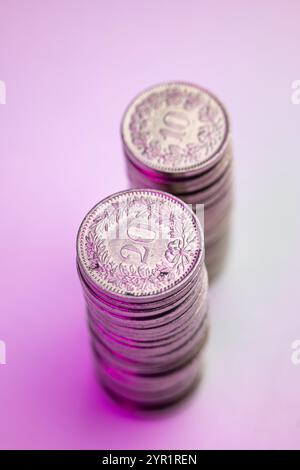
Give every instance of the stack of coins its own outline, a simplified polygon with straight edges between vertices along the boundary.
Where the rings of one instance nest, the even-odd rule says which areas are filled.
[[[123,146],[127,164],[129,179],[133,188],[152,188],[170,192],[192,206],[194,211],[201,214],[201,205],[204,205],[204,224],[206,255],[206,266],[211,277],[218,273],[223,263],[228,238],[230,217],[232,202],[232,155],[230,142],[228,117],[224,107],[217,98],[207,91],[197,86],[180,82],[172,82],[151,88],[137,96],[129,106],[123,118],[121,129]]]
[[[112,195],[95,206],[84,219],[79,230],[77,241],[77,267],[87,306],[88,320],[98,375],[106,389],[114,396],[128,403],[147,408],[158,407],[173,403],[185,395],[195,384],[201,372],[201,362],[208,331],[207,312],[208,308],[207,295],[208,284],[204,258],[204,241],[202,229],[196,216],[182,201],[166,193],[147,190],[129,190]]]

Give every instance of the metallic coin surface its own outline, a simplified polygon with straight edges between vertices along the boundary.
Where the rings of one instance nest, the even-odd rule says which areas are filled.
[[[195,272],[193,277],[178,291],[157,300],[149,299],[141,303],[139,298],[133,296],[131,299],[124,301],[114,298],[109,297],[102,292],[98,293],[82,274],[80,269],[78,266],[78,272],[87,302],[90,300],[97,305],[112,306],[118,315],[122,315],[121,310],[124,315],[128,316],[128,312],[132,312],[133,316],[139,318],[141,317],[140,313],[143,312],[143,316],[152,315],[152,311],[162,312],[171,307],[171,305],[175,306],[183,301],[186,296],[187,298],[200,282],[203,275],[203,263],[201,263],[199,267]]]
[[[214,167],[199,175],[193,177],[177,179],[165,177],[154,176],[150,176],[148,171],[146,172],[139,168],[127,158],[127,173],[129,180],[139,181],[140,187],[151,187],[154,189],[164,190],[173,194],[188,193],[201,190],[206,187],[213,184],[230,168],[232,161],[232,157],[230,153],[227,153]]]
[[[166,296],[182,288],[191,278],[203,260],[204,252],[203,234],[200,224],[191,210],[177,198],[159,191],[149,190],[128,190],[111,196],[96,205],[86,216],[79,230],[77,241],[77,255],[80,268],[88,279],[100,290],[112,297],[120,298],[151,299]]]
[[[143,376],[152,376],[158,374],[168,373],[170,371],[179,369],[189,362],[191,358],[203,348],[207,338],[208,328],[207,315],[202,318],[201,324],[187,340],[187,338],[181,346],[165,352],[160,351],[160,354],[155,355],[155,352],[158,352],[157,348],[153,348],[154,354],[150,357],[145,357],[142,349],[136,350],[134,355],[131,350],[130,356],[124,348],[123,353],[114,351],[112,347],[109,347],[102,342],[102,338],[92,335],[92,346],[95,353],[100,355],[107,364],[112,372],[114,367],[118,370],[123,370],[129,373],[134,373]]]
[[[87,303],[88,316],[95,326],[105,330],[109,334],[125,338],[128,340],[145,342],[167,337],[179,327],[185,327],[191,320],[194,315],[199,315],[199,312],[205,302],[207,302],[207,286],[204,286],[198,293],[194,293],[191,298],[187,300],[173,309],[159,315],[151,317],[145,317],[140,319],[136,318],[135,319],[116,316],[102,309],[98,309],[94,304]]]
[[[106,390],[121,401],[140,407],[160,407],[178,400],[195,384],[200,371],[204,348],[208,333],[208,277],[204,262],[205,253],[203,231],[196,215],[181,200],[166,193],[151,189],[125,191],[112,195],[95,206],[86,216],[79,230],[77,240],[77,270],[84,294],[92,348],[96,362],[97,373]]]
[[[159,375],[154,382],[155,388],[149,386],[149,382],[143,385],[142,390],[136,390],[136,383],[138,379],[134,379],[135,375],[124,376],[124,374],[116,372],[112,373],[111,369],[99,355],[95,353],[95,359],[96,371],[100,381],[111,395],[115,399],[123,404],[145,408],[155,408],[169,405],[183,398],[190,391],[195,387],[203,373],[203,359],[204,355],[202,349],[194,355],[194,357],[182,368],[163,375]],[[157,381],[162,382],[158,387]]]
[[[140,94],[129,106],[124,116],[121,129],[124,148],[126,154],[138,167],[147,169],[151,172],[160,174],[190,176],[205,171],[219,161],[227,148],[229,137],[229,122],[227,114],[223,106],[217,98],[209,92],[195,85],[182,82],[171,82],[153,87]]]

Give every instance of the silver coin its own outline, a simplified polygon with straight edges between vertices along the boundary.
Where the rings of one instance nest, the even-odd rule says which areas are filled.
[[[189,371],[182,381],[180,372],[176,374],[179,379],[172,386],[168,386],[168,375],[165,379],[166,383],[162,394],[161,390],[157,393],[153,390],[147,393],[148,388],[145,386],[142,391],[136,394],[133,386],[129,390],[112,381],[107,368],[96,358],[96,369],[100,381],[111,396],[118,401],[128,406],[142,408],[155,408],[168,406],[180,400],[188,394],[199,383],[199,379],[203,373],[203,352],[200,352],[193,360],[189,366]]]
[[[96,359],[98,375],[106,389],[120,399],[143,406],[159,406],[170,403],[184,395],[195,381],[199,371],[199,363],[208,333],[208,280],[204,260],[204,238],[201,226],[195,214],[180,200],[160,191],[148,190],[133,190],[116,194],[98,204],[85,218],[79,230],[77,242],[77,267],[86,302],[92,348]]]
[[[96,308],[92,305],[88,303],[88,311],[92,321],[96,324],[99,324],[108,331],[129,338],[141,338],[145,339],[154,337],[158,338],[168,333],[173,326],[182,325],[186,324],[189,320],[187,312],[190,306],[194,305],[196,301],[200,298],[199,303],[199,308],[202,301],[207,301],[207,281],[205,281],[205,285],[198,292],[193,294],[190,299],[179,306],[165,313],[142,320],[132,319],[124,320],[124,318],[114,317],[103,312]]]
[[[196,85],[180,82],[172,82],[153,87],[143,92],[133,100],[126,111],[122,123],[121,129],[124,148],[127,156],[139,167],[148,169],[153,174],[162,174],[191,176],[205,171],[217,163],[225,152],[229,142],[229,120],[224,107],[214,95]]]
[[[138,304],[132,309],[133,304],[124,308],[117,305],[115,306],[111,303],[103,302],[103,299],[94,296],[85,289],[84,292],[87,304],[92,306],[97,310],[102,310],[106,312],[106,316],[112,320],[118,321],[118,318],[124,325],[124,320],[132,321],[132,325],[137,324],[141,325],[143,321],[149,322],[149,320],[168,315],[168,313],[178,308],[194,296],[205,284],[205,269],[203,268],[196,281],[189,285],[189,290],[185,291],[184,295],[180,295],[174,296],[174,301],[171,303],[171,299],[163,305],[159,304],[158,306],[152,302],[150,305]]]
[[[85,218],[79,230],[77,241],[77,255],[80,268],[84,274],[98,291],[106,293],[111,297],[122,300],[149,301],[165,297],[183,288],[191,278],[203,260],[204,254],[204,246],[203,233],[199,222],[191,210],[178,199],[165,193],[152,190],[128,190],[109,197],[95,206]]]
[[[212,168],[198,176],[186,178],[177,179],[165,177],[164,178],[157,176],[150,176],[148,172],[142,170],[136,166],[127,158],[127,173],[129,181],[134,182],[137,187],[152,187],[150,188],[166,191],[178,195],[184,193],[189,193],[202,190],[207,187],[214,184],[232,165],[232,153],[227,151],[218,164],[217,164]]]
[[[125,362],[130,361],[139,364],[143,367],[152,367],[158,364],[160,368],[163,362],[167,363],[168,367],[172,359],[171,354],[176,354],[176,362],[180,353],[182,358],[191,350],[193,345],[199,343],[195,331],[202,334],[203,324],[203,319],[207,312],[207,304],[204,304],[194,315],[188,325],[175,330],[167,336],[162,339],[158,339],[149,341],[134,341],[110,335],[103,329],[95,329],[92,322],[90,325],[91,335],[97,350],[108,355],[115,355],[118,359],[122,358]]]
[[[100,353],[121,362],[137,364],[145,370],[151,370],[155,367],[162,368],[170,368],[170,364],[178,364],[180,360],[185,360],[188,355],[196,348],[202,336],[204,328],[204,320],[207,314],[202,312],[195,319],[195,328],[186,331],[181,335],[174,337],[174,340],[167,343],[160,342],[160,344],[152,347],[133,345],[129,347],[120,341],[108,341],[103,334],[99,336],[95,334],[91,336],[94,345]]]
[[[124,350],[114,350],[103,343],[99,338],[93,337],[92,343],[94,352],[113,370],[115,368],[126,373],[142,375],[146,377],[169,372],[181,368],[191,360],[204,346],[207,339],[208,331],[207,314],[203,319],[198,329],[192,334],[179,346],[171,348],[166,352],[161,351],[160,354],[149,356],[141,355],[139,350],[133,355],[124,354]]]
[[[123,343],[130,343],[130,345],[139,344],[146,347],[148,343],[152,346],[156,343],[167,342],[177,334],[182,333],[185,329],[189,327],[196,317],[200,317],[203,306],[207,306],[207,296],[200,292],[192,301],[185,305],[181,311],[176,311],[176,315],[156,319],[151,321],[149,326],[144,323],[141,328],[130,328],[128,324],[124,325],[113,323],[105,321],[105,316],[100,317],[98,312],[93,312],[91,307],[88,308],[88,314],[90,318],[90,325],[95,334],[99,336],[105,335]]]
[[[147,316],[151,316],[162,313],[181,303],[194,292],[200,282],[205,274],[203,265],[199,265],[201,269],[196,270],[195,274],[191,280],[179,291],[170,296],[167,296],[159,300],[148,302],[141,302],[137,303],[131,302],[121,302],[111,298],[101,293],[101,295],[93,290],[81,275],[79,271],[79,275],[87,302],[92,302],[96,308],[108,308],[108,312],[111,308],[114,312],[114,316],[122,318],[125,317],[140,320]]]

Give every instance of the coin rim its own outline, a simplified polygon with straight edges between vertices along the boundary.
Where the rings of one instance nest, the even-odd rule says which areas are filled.
[[[194,83],[186,81],[167,81],[148,87],[135,96],[126,107],[121,120],[120,131],[124,150],[128,158],[143,169],[151,170],[160,175],[184,175],[187,177],[195,175],[207,170],[217,162],[222,156],[225,151],[229,141],[231,130],[231,126],[229,117],[225,107],[220,99],[213,93],[204,87],[202,87]],[[209,157],[199,163],[182,168],[177,169],[171,168],[162,168],[161,166],[151,164],[143,160],[134,152],[130,148],[125,136],[125,121],[130,111],[136,102],[153,91],[159,88],[166,88],[172,86],[182,86],[189,87],[205,93],[218,104],[223,114],[225,122],[225,132],[224,137],[217,150]]]
[[[76,242],[77,259],[83,271],[99,293],[107,294],[112,298],[133,300],[139,302],[156,300],[180,291],[190,279],[203,261],[204,259],[204,236],[202,227],[198,219],[193,212],[182,200],[171,194],[159,190],[140,188],[135,189],[130,189],[114,193],[95,204],[91,210],[86,215],[83,219],[78,230]],[[197,250],[197,254],[194,255],[194,262],[183,278],[182,276],[169,287],[166,288],[155,293],[151,292],[149,294],[137,295],[132,293],[118,292],[109,289],[105,286],[99,283],[92,277],[87,269],[81,252],[83,240],[82,236],[84,232],[84,226],[88,226],[88,220],[91,216],[91,215],[100,204],[104,204],[111,199],[121,196],[128,193],[136,193],[141,194],[146,193],[157,194],[181,206],[190,216],[198,233],[199,243],[199,247]]]

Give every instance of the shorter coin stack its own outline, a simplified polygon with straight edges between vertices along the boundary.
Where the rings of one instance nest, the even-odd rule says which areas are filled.
[[[173,82],[154,87],[143,92],[130,104],[124,116],[121,131],[129,178],[132,188],[151,188],[166,191],[175,195],[191,206],[196,213],[201,213],[201,205],[204,205],[204,224],[206,255],[206,265],[211,278],[221,269],[226,251],[232,202],[232,154],[230,146],[229,121],[224,106],[209,92],[194,85],[178,82]]]
[[[86,301],[91,339],[99,377],[107,390],[115,397],[127,403],[147,408],[164,406],[173,403],[185,395],[196,384],[201,372],[201,361],[208,332],[207,312],[208,308],[207,295],[208,283],[204,260],[204,242],[202,229],[196,216],[182,201],[168,194],[153,190],[129,190],[111,196],[96,205],[85,217],[79,230],[77,241],[77,266]]]

